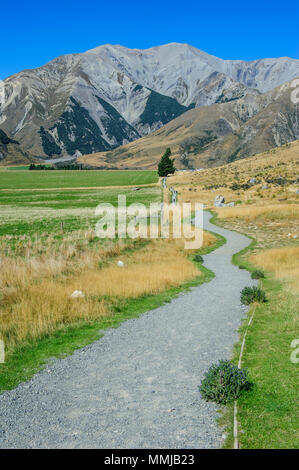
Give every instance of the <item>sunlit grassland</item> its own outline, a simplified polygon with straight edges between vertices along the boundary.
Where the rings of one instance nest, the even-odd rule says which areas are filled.
[[[276,279],[287,281],[287,284],[292,292],[299,293],[299,244],[296,246],[291,246],[262,250],[251,256],[250,261],[259,267],[271,273],[274,273]],[[299,304],[298,306],[298,312],[299,310]]]
[[[119,195],[126,195],[127,205],[136,202],[142,203],[147,206],[152,203],[161,201],[161,189],[157,186],[152,187],[142,187],[138,192],[128,188],[116,189],[107,189],[91,190],[85,189],[45,191],[15,191],[9,190],[4,192],[0,192],[0,235],[30,235],[47,233],[54,233],[58,234],[61,230],[61,224],[63,224],[63,232],[70,232],[81,229],[88,229],[95,226],[98,219],[95,216],[95,210],[98,204],[107,203],[117,206]]]
[[[98,241],[92,231],[69,234],[57,243],[57,239],[51,234],[47,241],[38,239],[34,242],[23,239],[18,246],[11,248],[12,256],[3,256],[1,261],[3,268],[0,272],[1,307],[0,324],[1,335],[6,345],[7,363],[0,366],[0,390],[10,388],[31,375],[49,356],[69,352],[99,337],[99,330],[116,325],[121,321],[139,314],[148,309],[157,307],[177,294],[182,290],[210,279],[214,275],[199,264],[192,262],[192,253],[183,252],[182,242],[171,240],[136,240]],[[224,242],[208,233],[204,237],[203,250],[207,251]],[[71,299],[71,293],[75,290],[83,290],[84,298]],[[120,258],[125,264],[124,268],[117,267],[117,262]],[[22,246],[22,255],[14,254],[20,252]]]
[[[298,188],[297,181],[299,173],[299,140],[291,143],[254,156],[215,168],[211,168],[198,172],[179,172],[171,178],[171,185],[175,186],[181,198],[187,201],[199,201],[213,207],[215,196],[219,193],[225,197],[226,202],[234,201],[236,204],[247,205],[287,204],[299,201],[299,195],[295,194]],[[255,178],[256,183],[245,189],[241,185],[248,184],[251,178]]]
[[[30,171],[26,170],[22,171],[8,171],[2,170],[0,173],[0,189],[36,189],[59,188],[93,187],[118,186],[124,186],[148,184],[153,184],[158,182],[158,176],[156,171],[125,171],[99,170],[95,171],[91,170],[73,171],[69,170],[39,171]]]
[[[109,239],[99,239],[95,232],[95,225],[99,219],[95,214],[96,205],[107,202],[117,207],[118,195],[125,195],[129,206],[133,202],[144,203],[147,207],[151,203],[160,203],[162,196],[161,187],[155,184],[143,186],[145,180],[140,177],[148,172],[141,172],[135,183],[140,182],[138,192],[131,187],[116,187],[133,181],[130,176],[124,177],[125,172],[106,172],[116,175],[115,187],[92,189],[82,188],[82,181],[77,183],[81,186],[73,189],[23,190],[13,189],[0,190],[0,334],[5,343],[7,363],[0,365],[0,390],[10,388],[31,375],[50,356],[69,352],[100,337],[99,331],[161,304],[188,287],[210,279],[213,274],[192,259],[192,252],[183,251],[183,243],[176,240]],[[223,240],[205,232],[203,250],[207,251],[220,244]],[[84,298],[71,299],[73,290],[83,290]],[[42,176],[36,170],[33,176],[48,178],[49,172]],[[116,265],[120,258],[125,264],[123,269]],[[122,173],[122,180],[117,180],[117,174]],[[49,179],[43,183],[48,187]],[[20,172],[10,172],[15,176]]]
[[[253,240],[251,247],[233,257],[235,264],[252,271],[257,268],[265,271],[265,279],[259,280],[260,286],[266,291],[267,302],[250,308],[248,316],[240,328],[240,340],[236,345],[232,360],[238,364],[242,337],[247,327],[249,317],[254,313],[253,321],[247,333],[242,365],[248,369],[248,374],[254,385],[253,389],[238,400],[238,409],[239,443],[241,448],[298,448],[299,444],[298,364],[292,363],[290,357],[293,350],[291,346],[292,341],[299,338],[299,206],[299,195],[295,193],[299,187],[298,175],[299,171],[299,141],[247,159],[197,173],[180,173],[171,179],[171,185],[178,189],[180,201],[196,201],[204,203],[216,213],[215,223],[251,236]],[[224,445],[227,449],[233,447],[233,406],[228,406],[221,422],[226,426],[228,437]],[[235,201],[235,207],[213,208],[214,198],[221,193],[225,198],[225,202]],[[256,179],[255,184],[248,184],[251,177]],[[239,185],[248,185],[246,189]]]
[[[254,251],[259,252],[258,267],[270,270],[266,274],[266,278],[259,281],[261,286],[266,292],[268,302],[252,306],[249,312],[250,317],[254,312],[253,321],[247,332],[245,349],[243,355],[242,366],[247,368],[250,377],[254,384],[253,389],[238,400],[239,442],[241,448],[254,449],[298,448],[299,444],[298,421],[299,411],[298,398],[298,364],[294,364],[291,360],[291,342],[298,337],[299,330],[298,299],[298,294],[290,288],[295,278],[291,276],[280,281],[271,269],[275,266],[261,262],[268,259],[267,250],[259,250],[257,244],[252,249],[236,256],[234,260],[236,264],[244,266],[251,271],[256,268]],[[232,414],[233,408],[231,405],[225,418],[230,432],[226,446],[230,448],[233,444],[232,437]],[[240,342],[235,346],[234,361],[238,362],[240,347]],[[242,338],[249,320],[245,320],[239,331]]]
[[[247,333],[242,366],[247,367],[254,386],[253,390],[238,400],[239,440],[241,448],[299,448],[298,422],[299,418],[298,391],[298,364],[291,363],[291,342],[299,337],[299,245],[298,241],[299,223],[298,204],[268,204],[264,206],[254,205],[232,208],[217,209],[219,223],[227,228],[233,229],[254,237],[256,243],[249,251],[235,258],[235,262],[251,271],[258,268],[263,270],[266,277],[258,282],[266,292],[267,302],[250,308],[249,315],[254,312],[253,321]],[[229,407],[227,420],[230,436],[225,446],[229,447],[233,446],[232,433],[232,407]],[[234,359],[237,364],[240,351],[240,343],[237,343]],[[240,328],[240,339],[244,333],[248,321]]]
[[[299,261],[298,252],[299,246],[297,238],[298,228],[298,211],[287,207],[281,212],[281,207],[262,210],[258,207],[248,212],[244,205],[244,213],[237,217],[225,218],[223,214],[219,222],[226,227],[254,236],[256,243],[249,251],[235,258],[235,262],[251,271],[258,268],[263,270],[266,277],[258,282],[265,291],[267,298],[267,303],[254,306],[249,310],[249,316],[254,312],[253,321],[247,333],[242,365],[248,369],[250,377],[254,384],[252,391],[242,397],[238,402],[239,438],[240,448],[298,448],[299,442],[298,428],[299,410],[297,397],[298,393],[298,364],[292,363],[290,358],[292,351],[291,344],[294,339],[299,338],[299,297],[298,293],[299,277]],[[233,410],[229,406],[227,423],[230,432],[226,447],[233,446],[232,434]],[[234,361],[238,362],[240,350],[240,342],[235,347]],[[247,319],[239,331],[242,339],[247,324]]]

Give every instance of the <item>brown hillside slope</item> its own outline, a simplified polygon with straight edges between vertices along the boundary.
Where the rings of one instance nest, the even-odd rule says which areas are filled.
[[[86,164],[103,168],[112,167],[123,169],[129,168],[144,169],[154,169],[166,147],[171,147],[177,168],[183,168],[212,167],[253,155],[298,139],[299,135],[297,110],[291,99],[291,94],[294,89],[293,80],[263,95],[253,92],[240,99],[220,104],[216,104],[191,110],[183,114],[167,124],[154,133],[108,152],[97,153],[80,157],[79,161]]]
[[[199,172],[178,172],[173,176],[169,177],[169,185],[173,186],[178,190],[181,200],[188,201],[198,201],[213,207],[215,197],[218,193],[225,197],[226,202],[239,201],[252,207],[256,205],[291,203],[299,201],[298,189],[299,191],[299,140],[280,147],[272,149],[263,153],[214,168],[205,169]],[[256,182],[250,185],[250,178],[255,178]],[[241,206],[237,205],[235,210]]]
[[[0,166],[14,165],[23,164],[28,164],[32,162],[32,160],[26,152],[24,152],[18,142],[8,137],[4,131],[0,129]]]

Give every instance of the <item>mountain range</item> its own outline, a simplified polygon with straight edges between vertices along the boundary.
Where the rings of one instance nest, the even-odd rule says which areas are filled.
[[[80,157],[78,161],[86,165],[104,168],[119,168],[154,169],[166,148],[170,146],[175,162],[175,166],[179,169],[187,168],[191,169],[216,166],[278,147],[299,138],[299,111],[291,100],[291,95],[294,90],[294,84],[292,80],[264,94],[248,93],[244,97],[223,103],[219,103],[190,110],[162,127],[158,130],[140,139],[107,152],[94,153]]]
[[[297,138],[295,126],[295,108],[289,100],[290,81],[299,76],[299,60],[289,58],[265,59],[250,61],[222,60],[186,44],[173,43],[144,50],[130,49],[117,45],[104,45],[83,53],[62,56],[37,69],[25,70],[5,79],[0,101],[0,128],[11,139],[18,142],[26,155],[44,158],[53,158],[105,152],[108,156],[101,159],[105,166],[114,165],[117,155],[132,141],[142,142],[146,139],[154,139],[176,126],[177,156],[183,166],[197,165],[197,160],[208,165],[217,164],[219,160],[238,158],[263,150],[263,146],[275,146]],[[188,123],[191,133],[178,139],[179,129],[185,129]],[[276,130],[265,133],[264,119]],[[205,145],[209,146],[209,152],[203,151]],[[225,151],[220,150],[223,143]]]

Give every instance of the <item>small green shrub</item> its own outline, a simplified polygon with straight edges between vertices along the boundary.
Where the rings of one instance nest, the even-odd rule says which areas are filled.
[[[249,305],[254,302],[265,302],[266,300],[266,296],[264,291],[258,287],[252,286],[254,287],[245,287],[241,292],[241,303],[245,305]]]
[[[245,269],[247,268],[243,265],[241,265],[240,264],[239,269]]]
[[[218,364],[213,364],[206,373],[199,388],[202,398],[207,401],[213,401],[219,404],[225,404],[239,398],[243,391],[249,390],[252,385],[248,379],[246,370],[240,369],[229,361],[227,360],[220,360]]]
[[[202,263],[204,261],[202,256],[197,254],[198,255],[195,255],[193,259],[194,259],[195,263],[196,262]]]
[[[260,279],[265,277],[264,272],[260,270],[254,270],[251,275],[251,278],[254,279]]]

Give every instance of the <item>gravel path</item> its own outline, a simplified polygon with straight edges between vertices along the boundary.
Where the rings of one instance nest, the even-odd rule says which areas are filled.
[[[221,443],[221,431],[216,425],[217,407],[201,400],[198,387],[203,374],[210,365],[221,358],[229,358],[237,338],[236,331],[245,312],[240,303],[240,290],[246,285],[253,285],[248,272],[237,268],[231,264],[231,256],[249,244],[249,239],[236,233],[216,227],[208,222],[211,214],[205,213],[204,227],[225,236],[228,243],[204,257],[204,264],[217,275],[213,280],[184,293],[170,303],[147,313],[138,318],[124,322],[119,328],[105,331],[104,337],[64,359],[55,360],[29,381],[0,396],[0,448],[218,448]]]

